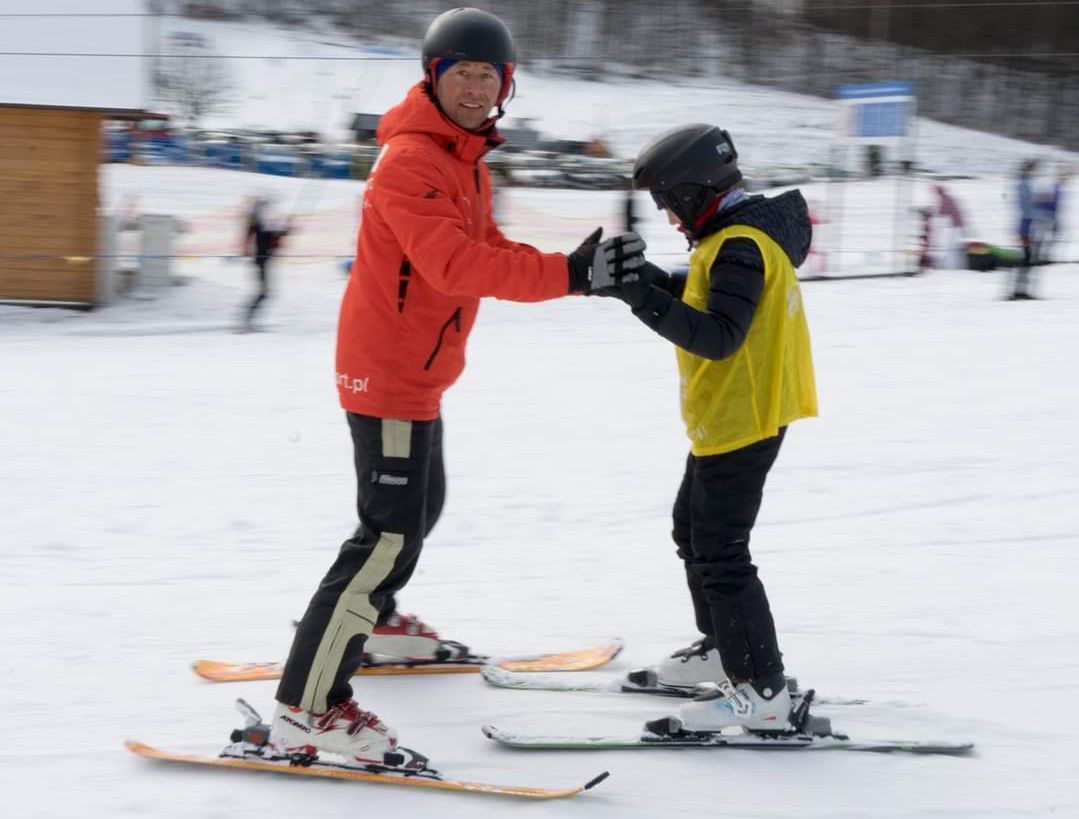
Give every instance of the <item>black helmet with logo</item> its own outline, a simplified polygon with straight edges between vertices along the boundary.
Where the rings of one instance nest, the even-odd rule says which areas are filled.
[[[429,25],[423,41],[421,59],[425,76],[433,86],[438,62],[444,60],[487,62],[502,67],[502,85],[497,102],[501,104],[509,93],[517,57],[513,39],[505,24],[495,15],[477,8],[463,7],[449,10],[441,14]]]
[[[701,214],[723,193],[743,179],[737,161],[738,154],[728,132],[713,125],[694,123],[673,128],[652,139],[641,151],[636,160],[633,171],[633,183],[636,188],[649,190],[658,207],[670,209],[686,228],[692,228]]]

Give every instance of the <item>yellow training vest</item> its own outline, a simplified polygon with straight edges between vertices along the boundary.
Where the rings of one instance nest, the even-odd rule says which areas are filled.
[[[816,416],[818,408],[809,334],[798,280],[789,257],[771,237],[757,228],[735,224],[703,239],[693,252],[682,302],[701,312],[706,312],[711,267],[725,239],[748,238],[758,246],[764,261],[764,287],[746,339],[733,354],[721,360],[710,360],[676,348],[679,369],[682,413],[694,456],[708,456],[732,451],[778,434],[779,428],[799,418]]]

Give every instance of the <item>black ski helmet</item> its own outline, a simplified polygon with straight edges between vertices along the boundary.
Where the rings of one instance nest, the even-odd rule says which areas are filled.
[[[686,228],[693,228],[700,215],[724,192],[742,180],[737,161],[738,153],[728,132],[713,125],[694,123],[669,129],[655,137],[641,150],[634,164],[633,183],[636,188],[649,190],[658,207],[670,209]]]
[[[504,102],[512,86],[512,78],[516,62],[516,51],[512,37],[506,26],[497,16],[477,8],[463,7],[449,10],[436,17],[429,26],[423,40],[421,59],[425,78],[434,87],[438,62],[444,59],[493,63],[502,66],[502,84],[497,101],[499,106]]]

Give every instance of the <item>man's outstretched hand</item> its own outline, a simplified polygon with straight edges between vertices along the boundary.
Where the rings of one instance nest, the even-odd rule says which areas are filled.
[[[587,237],[582,244],[567,257],[569,267],[571,292],[581,292],[593,295],[615,295],[614,291],[624,284],[639,281],[639,275],[636,271],[646,263],[643,254],[646,246],[642,238],[634,233],[624,233],[601,242],[602,226]]]

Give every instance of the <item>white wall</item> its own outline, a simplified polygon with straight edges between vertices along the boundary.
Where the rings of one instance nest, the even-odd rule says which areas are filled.
[[[143,57],[145,34],[154,19],[144,15],[144,0],[97,0],[91,3],[84,0],[2,0],[0,9],[0,104],[14,104],[121,109],[141,109],[146,107],[148,61]]]

